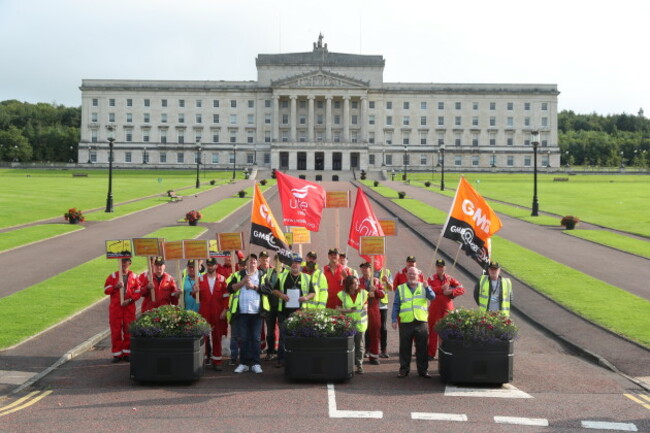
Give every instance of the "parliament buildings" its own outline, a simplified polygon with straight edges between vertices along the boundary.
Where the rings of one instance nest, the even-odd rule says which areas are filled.
[[[439,165],[443,156],[446,169],[516,171],[533,170],[533,142],[537,143],[538,167],[558,167],[560,159],[557,129],[557,84],[479,84],[393,83],[382,80],[385,61],[381,55],[361,55],[330,52],[320,36],[309,52],[277,54],[259,54],[256,60],[257,81],[159,81],[86,79],[82,81],[82,117],[79,162],[108,164],[109,137],[114,139],[114,166],[139,168],[144,164],[159,168],[193,167],[199,157],[204,168],[225,169],[251,167],[297,171],[380,170],[401,172],[405,165],[411,171],[430,171]]]

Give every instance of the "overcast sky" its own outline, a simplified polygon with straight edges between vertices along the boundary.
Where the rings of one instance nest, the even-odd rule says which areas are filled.
[[[385,61],[384,82],[478,83],[553,83],[560,89],[559,109],[585,113],[637,113],[640,107],[650,114],[650,0],[549,0],[532,2],[525,0],[442,0],[320,0],[0,0],[0,100],[14,99],[31,102],[53,102],[69,106],[81,105],[81,79],[256,80],[255,59],[258,53],[309,52],[321,31],[330,52],[384,55]]]

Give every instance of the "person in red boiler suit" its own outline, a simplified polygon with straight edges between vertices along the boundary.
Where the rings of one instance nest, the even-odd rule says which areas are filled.
[[[453,299],[458,296],[462,295],[465,291],[461,283],[456,279],[445,273],[446,268],[446,264],[444,260],[440,259],[436,261],[436,272],[432,277],[428,279],[428,284],[434,292],[437,297],[429,304],[428,324],[429,330],[428,353],[430,361],[436,357],[438,336],[434,329],[435,324],[441,319],[450,311],[454,309]]]
[[[177,288],[174,278],[169,274],[165,272],[165,262],[163,258],[157,257],[153,263],[153,274],[150,278],[147,272],[140,275],[141,295],[143,299],[142,308],[143,313],[152,309],[165,305],[178,305],[181,290]],[[155,302],[152,298],[151,293],[155,292]]]
[[[362,276],[359,283],[360,288],[368,290],[368,332],[369,342],[368,346],[369,358],[369,364],[374,365],[379,365],[381,318],[379,307],[380,305],[380,299],[384,298],[385,294],[383,290],[382,285],[379,279],[374,277],[372,266],[369,262],[365,262],[360,265]]]
[[[398,273],[396,275],[393,282],[393,290],[396,291],[399,286],[403,284],[407,283],[408,279],[407,278],[407,272],[409,268],[413,267],[417,267],[417,263],[414,256],[408,256],[406,259],[406,266]],[[424,277],[421,272],[418,277],[418,281],[424,283]]]
[[[123,258],[121,261],[122,280],[120,280],[120,273],[116,271],[108,276],[105,283],[104,293],[110,296],[109,313],[109,322],[111,333],[111,348],[113,357],[112,362],[118,362],[122,360],[130,362],[130,334],[128,329],[131,322],[135,321],[135,303],[140,297],[140,284],[137,275],[129,269],[131,262],[131,258]],[[124,290],[123,302],[121,301],[120,290]]]
[[[212,341],[210,344],[210,337],[206,337],[206,357],[210,359],[215,371],[222,371],[222,336],[226,335],[227,329],[227,323],[223,312],[227,309],[228,299],[226,280],[223,275],[217,273],[217,262],[215,258],[211,258],[206,261],[207,269],[207,273],[199,277],[198,286],[191,292],[194,297],[199,293],[199,312],[212,327],[212,331],[211,335]]]
[[[339,301],[338,294],[342,289],[342,284],[344,276],[344,268],[339,262],[339,253],[338,249],[334,248],[328,251],[329,264],[324,267],[323,273],[327,279],[328,287],[328,297],[326,305],[326,308],[335,308],[335,307]]]

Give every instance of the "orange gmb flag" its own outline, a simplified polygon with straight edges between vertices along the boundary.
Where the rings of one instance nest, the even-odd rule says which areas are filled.
[[[286,239],[270,209],[269,205],[261,192],[257,183],[255,183],[251,220],[252,225],[250,243],[261,246],[267,249],[276,251],[279,255],[281,261],[290,266],[292,259],[292,252],[289,247]]]
[[[470,183],[461,176],[451,209],[442,231],[444,237],[459,242],[464,251],[482,265],[489,263],[488,241],[492,235],[501,229],[502,223],[496,214],[478,192],[473,189]]]

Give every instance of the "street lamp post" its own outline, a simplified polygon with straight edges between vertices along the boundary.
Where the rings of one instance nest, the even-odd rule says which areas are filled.
[[[114,134],[114,127],[111,125],[107,126],[108,134],[107,138],[109,143],[109,169],[108,190],[106,204],[105,213],[113,213],[113,205],[112,182],[112,173],[113,151],[113,147],[115,139]]]
[[[143,148],[143,164],[147,164],[148,162],[148,157],[147,148],[145,145]]]
[[[547,168],[551,169],[550,157],[551,159],[551,152],[549,149],[547,152]]]
[[[393,169],[391,169],[391,180],[394,181],[395,174],[395,170]]]
[[[236,159],[237,145],[235,144],[233,144],[233,164],[232,179],[235,180],[236,176]]]
[[[89,165],[92,164],[92,158],[91,160],[92,150],[92,146],[89,145],[88,148],[88,162],[87,162]]]
[[[445,186],[444,182],[445,166],[444,164],[445,160],[445,148],[444,144],[440,144],[440,151],[441,157],[440,161],[441,167],[441,175],[440,190],[444,192]]]
[[[625,166],[624,163],[624,153],[622,150],[620,153],[621,160],[620,165],[621,170],[622,168],[623,170]]]
[[[403,176],[403,180],[406,181],[407,179],[407,168],[408,146],[405,145],[404,147],[403,166],[404,171]]]
[[[492,151],[491,166],[492,169],[496,168],[496,154],[494,150]]]
[[[196,189],[200,188],[200,183],[199,174],[201,155],[201,150],[200,141],[201,140],[197,139],[197,144],[196,165]]]
[[[537,192],[537,150],[539,143],[539,131],[535,130],[531,132],[532,136],[531,138],[531,142],[533,146],[534,154],[534,159],[533,161],[534,165],[534,189],[531,216],[538,216],[538,212],[539,208]]]

